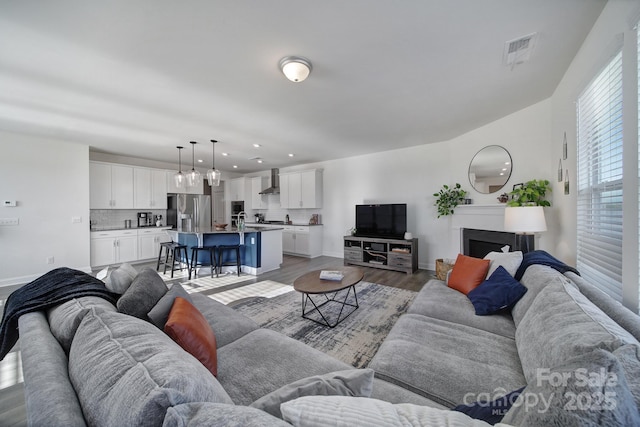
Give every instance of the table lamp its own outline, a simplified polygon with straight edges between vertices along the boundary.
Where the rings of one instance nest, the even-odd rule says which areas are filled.
[[[516,245],[516,250],[520,250],[524,253],[531,251],[535,249],[534,233],[546,231],[547,229],[543,208],[542,206],[525,206],[521,207],[505,207],[504,228],[506,232],[515,232],[517,236]]]

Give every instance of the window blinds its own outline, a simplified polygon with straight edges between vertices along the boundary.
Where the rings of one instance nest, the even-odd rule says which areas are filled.
[[[577,230],[577,266],[583,277],[598,287],[618,301],[622,301],[622,262],[623,204],[622,184],[623,162],[622,93],[622,54],[620,50],[579,97],[577,105],[578,125]]]

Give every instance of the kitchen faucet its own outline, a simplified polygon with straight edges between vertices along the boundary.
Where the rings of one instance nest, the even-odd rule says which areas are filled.
[[[240,231],[244,230],[245,226],[246,216],[246,212],[242,211],[240,211],[237,215],[238,219],[238,223],[237,227]]]

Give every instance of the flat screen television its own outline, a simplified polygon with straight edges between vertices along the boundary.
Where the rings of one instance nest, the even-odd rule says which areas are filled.
[[[394,239],[403,239],[404,235],[407,230],[407,204],[372,204],[370,205],[356,205],[356,218],[355,225],[356,231],[355,235],[361,237],[374,237]]]

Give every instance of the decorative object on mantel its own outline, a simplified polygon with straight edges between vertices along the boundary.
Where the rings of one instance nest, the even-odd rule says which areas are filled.
[[[281,59],[279,63],[279,67],[288,80],[295,82],[303,82],[309,75],[312,68],[310,61],[305,58],[297,56],[288,56]]]
[[[505,192],[506,193],[502,193],[497,199],[500,203],[507,203],[509,199],[509,195]]]
[[[464,201],[467,191],[462,189],[460,184],[456,183],[454,187],[450,187],[445,184],[439,192],[432,195],[436,198],[435,205],[438,211],[438,217],[450,215],[454,214],[454,209]]]
[[[565,195],[569,195],[570,193],[570,188],[569,177],[568,168],[565,172],[564,189],[564,193]]]
[[[547,229],[544,213],[542,204],[534,206],[515,206],[505,208],[504,225],[505,231],[516,233],[518,239],[516,247],[524,253],[535,250],[534,233],[546,231]]]
[[[563,160],[566,160],[568,156],[568,151],[567,140],[566,131],[564,132],[563,143]]]
[[[176,147],[179,151],[179,168],[178,172],[174,175],[174,180],[175,184],[178,189],[182,189],[185,188],[186,183],[186,179],[184,174],[182,173],[181,168],[181,151],[183,148],[182,146],[178,146]]]
[[[198,143],[194,141],[189,141],[192,146],[192,170],[186,175],[187,181],[187,186],[191,187],[195,187],[200,185],[202,181],[201,180],[201,175],[199,171],[195,170],[195,145]]]
[[[527,183],[514,184],[512,192],[511,191],[512,200],[508,202],[508,207],[519,207],[542,206],[551,206],[550,202],[544,199],[547,192],[551,192],[552,190],[549,184],[550,184],[548,180],[538,180],[534,179],[526,182]]]
[[[558,182],[562,182],[563,180],[563,174],[562,159],[559,160],[558,173]]]
[[[208,182],[210,186],[220,186],[221,172],[215,168],[215,144],[218,142],[215,140],[211,140],[213,145],[212,154],[212,168],[208,170],[206,175]]]

